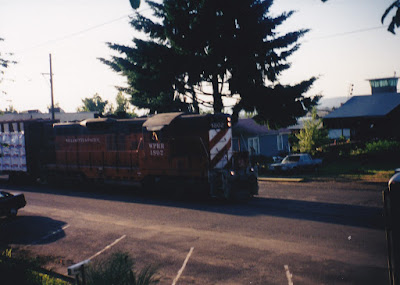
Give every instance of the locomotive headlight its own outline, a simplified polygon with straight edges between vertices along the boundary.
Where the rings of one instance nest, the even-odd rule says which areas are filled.
[[[230,127],[232,126],[231,119],[231,117],[227,117],[227,126]]]
[[[233,176],[235,175],[235,171],[231,170],[233,171],[230,171],[230,175]]]

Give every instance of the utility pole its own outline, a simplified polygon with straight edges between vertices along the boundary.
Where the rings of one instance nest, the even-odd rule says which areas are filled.
[[[52,59],[51,54],[49,54],[50,66],[50,77],[51,93],[51,108],[52,116],[52,120],[55,120],[54,102],[53,85],[53,81],[52,64]]]

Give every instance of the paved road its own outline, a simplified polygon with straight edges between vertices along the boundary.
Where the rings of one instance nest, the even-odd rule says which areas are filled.
[[[15,248],[27,250],[34,255],[40,254],[50,256],[48,267],[65,275],[68,266],[89,258],[96,261],[116,251],[128,251],[136,260],[138,269],[149,263],[158,265],[162,284],[172,284],[183,264],[187,261],[177,284],[289,284],[291,280],[295,284],[388,284],[386,245],[381,207],[381,195],[384,185],[378,184],[323,182],[284,183],[272,182],[260,182],[260,196],[245,204],[233,204],[191,199],[172,199],[158,196],[128,195],[119,187],[116,193],[104,192],[94,194],[72,186],[58,187],[22,187],[0,186],[25,193],[28,205],[20,211],[16,220],[0,219],[0,242],[11,244]]]

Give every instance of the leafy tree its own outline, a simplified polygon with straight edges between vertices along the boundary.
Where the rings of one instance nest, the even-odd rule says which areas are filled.
[[[301,152],[305,152],[315,154],[317,149],[318,148],[328,143],[329,140],[328,135],[328,131],[322,127],[322,119],[318,118],[316,108],[313,108],[311,112],[311,119],[304,122],[304,128],[296,136],[298,140],[298,146],[294,147],[296,151],[297,150]]]
[[[115,109],[115,111],[112,107],[110,111],[111,116],[115,116],[118,118],[128,118],[137,117],[137,116],[134,111],[130,112],[129,110],[130,106],[130,102],[129,101],[124,95],[121,91],[117,93],[116,99],[116,103],[117,105]]]
[[[89,98],[82,99],[83,106],[79,107],[77,111],[80,112],[98,112],[99,114],[103,114],[105,110],[105,108],[108,103],[108,101],[103,101],[103,100],[97,92],[93,97]]]
[[[299,48],[298,41],[308,30],[300,30],[281,35],[276,32],[276,28],[291,16],[293,12],[284,13],[274,18],[268,12],[273,0],[166,0],[161,4],[146,0],[153,12],[154,20],[137,13],[130,23],[138,31],[144,32],[149,36],[149,40],[134,39],[134,47],[108,43],[110,48],[120,53],[121,57],[114,57],[110,60],[100,59],[114,69],[127,77],[129,87],[123,90],[132,96],[132,104],[142,108],[149,108],[151,112],[190,108],[196,112],[200,111],[198,105],[206,103],[198,98],[199,94],[211,97],[214,114],[224,110],[223,97],[231,97],[236,94],[240,95],[240,100],[233,109],[235,117],[242,110],[257,113],[256,120],[272,127],[286,126],[295,123],[297,117],[304,115],[317,102],[319,97],[313,99],[304,97],[303,93],[309,89],[316,78],[309,79],[293,86],[284,86],[276,83],[279,75],[291,66],[287,58]],[[190,104],[184,98],[189,98]]]
[[[19,112],[11,105],[9,105],[8,108],[7,108],[4,110],[0,110],[0,114],[11,113],[15,113],[15,114]]]
[[[57,102],[54,104],[54,108],[57,112],[57,108],[60,112],[64,112],[63,111],[60,106],[60,104],[61,103]],[[50,114],[52,110],[52,106],[50,105],[48,105],[47,108],[49,112]]]
[[[3,52],[2,53],[0,49],[0,84],[4,79],[4,75],[5,71],[10,65],[14,64],[18,63],[10,58],[13,54],[11,53]],[[0,42],[4,41],[4,39],[2,38],[0,38]],[[3,94],[7,94],[3,91],[2,92]]]
[[[124,112],[126,113],[129,107],[129,100],[124,96],[122,92],[118,92],[117,97],[116,95],[116,100],[117,106],[115,110],[115,113]]]

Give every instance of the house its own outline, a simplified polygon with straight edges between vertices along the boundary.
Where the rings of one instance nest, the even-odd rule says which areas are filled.
[[[399,129],[400,123],[400,93],[397,92],[397,87],[398,77],[388,78],[373,79],[369,80],[371,85],[372,95],[360,96],[353,96],[339,108],[324,117],[323,120],[324,125],[329,131],[329,137],[332,139],[338,139],[342,137],[349,139],[363,141],[377,138],[380,139],[400,139],[400,133]]]
[[[312,120],[312,112],[308,112],[304,117],[301,117],[297,119],[297,124],[288,127],[292,134],[299,134],[301,130],[303,130],[305,127],[305,123],[308,121]],[[317,112],[317,119],[320,119],[324,117],[331,112],[331,110],[327,108],[320,108],[316,110]]]
[[[290,146],[288,141],[288,137],[291,132],[287,129],[272,130],[265,126],[259,125],[252,119],[239,119],[237,123],[233,127],[233,151],[249,151],[251,155],[261,155],[269,157],[276,156],[281,154],[290,152]]]

